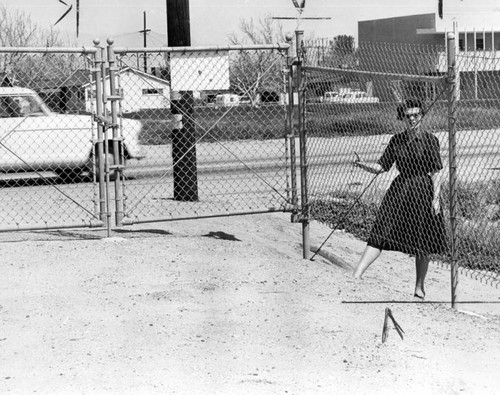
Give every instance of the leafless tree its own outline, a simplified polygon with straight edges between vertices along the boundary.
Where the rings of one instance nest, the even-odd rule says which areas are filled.
[[[56,76],[60,79],[68,76],[79,67],[79,56],[54,54],[29,54],[20,52],[0,54],[0,72],[11,76],[18,84],[26,86],[35,81],[40,81],[52,79]],[[44,30],[31,20],[29,14],[16,10],[9,10],[5,5],[0,5],[0,47],[59,47],[64,46],[64,42],[60,37],[59,32],[52,28]]]
[[[282,83],[281,72],[283,64],[281,55],[275,51],[255,50],[243,50],[232,56],[230,62],[230,78],[231,90],[249,98],[253,105],[258,101],[259,94],[266,92],[280,92]],[[229,45],[261,44],[273,44],[285,42],[285,36],[282,25],[268,16],[257,20],[252,18],[240,20],[240,34],[233,33],[228,36]]]

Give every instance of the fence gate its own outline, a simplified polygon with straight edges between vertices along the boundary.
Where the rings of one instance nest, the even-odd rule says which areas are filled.
[[[307,144],[308,164],[307,171],[308,193],[306,206],[313,218],[326,220],[333,225],[351,205],[357,199],[370,204],[378,205],[386,189],[396,174],[396,170],[381,174],[370,184],[373,174],[352,166],[358,155],[363,161],[376,162],[381,156],[391,136],[404,130],[405,126],[397,116],[397,108],[403,98],[416,98],[422,100],[426,111],[421,127],[434,133],[439,139],[444,170],[440,174],[440,183],[447,182],[448,149],[448,116],[447,87],[444,76],[425,76],[411,73],[412,60],[408,58],[408,64],[399,64],[400,73],[378,70],[370,65],[365,70],[361,67],[355,70],[321,66],[303,66],[306,104],[305,128],[307,132]],[[360,48],[361,60],[368,62],[381,51],[376,48]],[[363,214],[358,212],[360,223],[359,232],[364,235],[369,226],[363,219]],[[361,205],[352,209],[352,217],[360,209]],[[395,49],[387,52],[391,54],[398,53]],[[337,225],[343,227],[344,222]]]
[[[122,123],[130,119],[140,120],[142,126],[140,141],[144,150],[144,159],[134,159],[126,152],[122,152],[125,167],[122,175],[117,167],[115,196],[116,225],[128,225],[136,223],[293,210],[293,193],[289,163],[294,160],[289,153],[290,124],[288,114],[287,45],[204,47],[130,49],[118,48],[108,45],[108,60],[110,64],[111,96],[121,98],[110,102],[109,109],[112,119]]]
[[[467,91],[468,87],[460,84],[471,61],[470,54],[455,54],[454,36],[449,35],[447,48],[399,44],[361,43],[355,54],[343,55],[337,51],[331,64],[323,57],[305,59],[302,75],[303,129],[301,136],[307,148],[307,160],[302,174],[307,186],[307,194],[302,196],[302,213],[305,218],[317,219],[337,229],[344,229],[366,241],[378,208],[387,189],[398,172],[395,168],[376,177],[352,164],[358,157],[367,162],[377,162],[386,148],[391,136],[404,130],[405,126],[398,118],[397,107],[406,98],[416,98],[422,102],[426,111],[422,121],[422,128],[438,138],[443,168],[436,182],[441,185],[441,205],[443,209],[449,247],[448,253],[432,257],[439,262],[450,264],[452,283],[452,306],[455,302],[458,270],[499,286],[498,228],[495,213],[498,208],[498,148],[499,123],[491,114],[498,98],[472,101],[460,99],[460,94]],[[481,94],[491,93],[499,83],[488,71],[477,78],[491,79],[491,86]],[[481,66],[488,67],[489,61],[483,59]]]
[[[3,208],[0,213],[1,231],[102,226],[105,219],[105,200],[103,187],[99,188],[96,176],[104,177],[103,171],[99,175],[96,147],[102,146],[99,141],[102,136],[96,122],[94,101],[88,96],[96,90],[96,76],[100,73],[102,64],[99,49],[95,47],[85,48],[10,48],[0,48],[0,158],[0,194]]]
[[[394,165],[390,171],[377,175],[353,165],[358,158],[366,163],[376,163],[382,156],[391,137],[406,130],[405,119],[396,111],[404,99],[418,99],[425,109],[420,128],[435,135],[439,142],[442,169],[438,174],[437,183],[442,185],[443,192],[448,189],[449,154],[448,149],[448,93],[446,57],[441,58],[430,48],[406,50],[400,46],[375,43],[360,44],[355,59],[349,59],[357,66],[341,68],[326,64],[312,65],[303,67],[306,107],[305,128],[307,132],[307,176],[308,190],[307,201],[302,203],[303,209],[310,217],[328,224],[335,229],[344,229],[363,240],[367,240],[373,225],[376,214],[389,186],[399,173]],[[445,217],[445,223],[449,224],[449,200],[441,204]],[[450,263],[447,254],[436,258],[442,262]],[[408,221],[412,221],[413,212],[408,212]],[[432,63],[441,59],[444,63],[440,65]],[[442,71],[437,73],[427,71],[436,69]],[[309,58],[309,64],[315,63]]]

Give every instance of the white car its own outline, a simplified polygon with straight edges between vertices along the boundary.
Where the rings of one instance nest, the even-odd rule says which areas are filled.
[[[78,115],[60,114],[52,112],[36,93],[31,89],[15,87],[0,87],[0,172],[30,172],[51,171],[63,177],[75,177],[83,173],[90,172],[99,165],[93,166],[93,153],[94,145],[97,140],[97,124],[91,115]],[[123,146],[125,159],[142,159],[145,155],[138,139],[142,126],[138,120],[122,119],[123,131]],[[112,158],[112,145],[110,141],[109,150]],[[111,129],[108,129],[109,137],[111,137]]]
[[[339,94],[331,99],[330,103],[379,103],[379,97],[369,96],[366,92],[360,91],[353,91]]]
[[[331,92],[325,92],[323,100],[324,103],[330,103],[335,102],[339,95],[339,92],[333,91],[329,91]]]
[[[215,103],[216,107],[239,106],[242,98],[238,95],[234,94],[220,94],[216,96]]]

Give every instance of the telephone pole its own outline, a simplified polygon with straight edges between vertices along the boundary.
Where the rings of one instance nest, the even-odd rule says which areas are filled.
[[[148,34],[151,30],[152,29],[147,29],[146,14],[145,10],[143,13],[143,30],[138,31],[141,33],[143,33],[143,45],[145,49],[147,46],[147,32]],[[143,64],[144,72],[147,73],[147,54],[145,51],[144,56],[144,60]]]
[[[171,92],[171,110],[176,121],[176,125],[172,132],[172,150],[173,170],[174,192],[174,200],[185,201],[198,201],[196,142],[194,116],[194,100],[192,91],[181,91],[179,92]],[[182,47],[191,45],[189,5],[189,0],[166,0],[167,18],[167,34],[169,47]]]

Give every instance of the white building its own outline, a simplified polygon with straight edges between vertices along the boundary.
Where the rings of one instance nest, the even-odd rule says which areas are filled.
[[[170,85],[166,80],[130,67],[126,67],[118,72],[117,85],[119,88],[119,92],[122,97],[121,104],[121,109],[123,113],[133,112],[147,109],[170,108]],[[83,86],[85,93],[85,105],[86,111],[91,112],[95,105],[95,85],[88,83]],[[105,86],[109,88],[109,74],[105,79]]]

